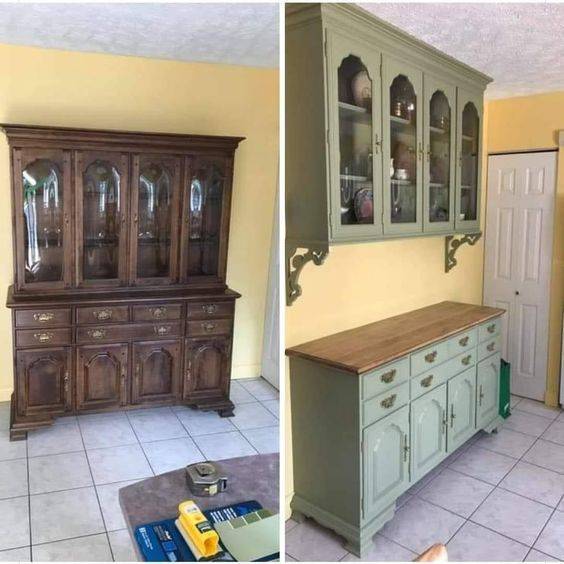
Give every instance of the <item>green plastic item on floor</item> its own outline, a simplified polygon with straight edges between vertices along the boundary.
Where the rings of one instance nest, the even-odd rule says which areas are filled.
[[[500,375],[499,415],[505,419],[511,415],[510,406],[510,363],[501,358]]]

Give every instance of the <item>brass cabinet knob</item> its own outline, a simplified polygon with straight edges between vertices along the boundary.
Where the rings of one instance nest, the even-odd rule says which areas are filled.
[[[217,324],[208,322],[206,323],[202,323],[201,326],[204,331],[209,333],[209,332],[213,331],[216,327],[216,325]]]
[[[51,341],[54,336],[54,334],[50,332],[41,332],[39,333],[34,333],[34,338],[38,341],[42,343]]]
[[[160,306],[158,307],[154,307],[150,308],[150,312],[153,317],[157,319],[163,318],[166,314],[168,309],[164,306]]]
[[[206,314],[211,315],[217,312],[218,306],[215,304],[203,304],[202,307],[203,310]]]
[[[94,317],[98,320],[101,321],[107,320],[112,318],[113,312],[111,309],[106,308],[99,310],[95,310],[92,312]]]
[[[382,407],[387,409],[391,408],[394,404],[396,400],[398,394],[394,394],[390,396],[381,401],[381,405]]]
[[[495,324],[490,324],[487,328],[488,333],[494,333],[495,329]]]
[[[396,369],[393,369],[389,371],[383,374],[382,374],[380,378],[383,383],[391,383],[395,378],[397,372]]]
[[[44,323],[53,320],[55,316],[55,314],[51,312],[44,312],[40,313],[37,313],[33,314],[33,319],[37,322]]]
[[[467,346],[467,345],[469,341],[469,336],[465,336],[459,340],[459,345],[464,347]]]
[[[422,379],[420,383],[421,383],[421,386],[426,388],[430,386],[433,380],[434,376],[432,374]]]
[[[87,332],[87,335],[93,339],[99,340],[100,339],[104,338],[106,335],[106,330],[104,329],[92,329]]]
[[[462,364],[465,365],[469,365],[471,361],[472,357],[471,355],[467,355],[461,359]]]
[[[435,361],[437,356],[437,351],[432,351],[434,352],[429,353],[424,357],[426,362],[429,363],[431,363]]]
[[[171,331],[171,326],[167,326],[161,325],[159,326],[155,326],[154,329],[155,334],[159,336],[163,336],[169,334]]]

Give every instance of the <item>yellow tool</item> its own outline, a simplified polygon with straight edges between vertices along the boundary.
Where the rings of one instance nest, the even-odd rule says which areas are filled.
[[[176,521],[177,527],[182,534],[197,559],[203,558],[208,559],[219,552],[219,536],[194,501],[189,500],[182,502],[179,506],[179,517]]]

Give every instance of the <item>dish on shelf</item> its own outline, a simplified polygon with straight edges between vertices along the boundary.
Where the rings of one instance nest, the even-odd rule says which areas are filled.
[[[354,75],[351,81],[351,87],[354,103],[358,106],[370,111],[372,103],[372,98],[371,81],[366,70],[362,70],[355,75]]]
[[[372,223],[374,211],[373,206],[373,192],[372,188],[365,187],[357,191],[354,198],[354,211],[358,223]]]

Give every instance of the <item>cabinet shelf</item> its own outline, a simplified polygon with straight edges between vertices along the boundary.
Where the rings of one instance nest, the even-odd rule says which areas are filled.
[[[391,184],[401,186],[415,186],[415,183],[411,180],[405,180],[395,179],[391,178],[390,181]]]
[[[392,115],[390,115],[390,121],[395,124],[398,124],[406,126],[410,126],[414,127],[414,125],[410,120],[400,117]]]
[[[353,175],[340,174],[340,179],[343,180],[350,180],[356,182],[365,182],[370,180],[367,176]]]
[[[470,136],[468,135],[462,134],[462,140],[465,141],[469,142],[473,142],[475,141],[475,137],[474,136]]]
[[[444,135],[448,133],[448,131],[444,129],[434,126],[429,126],[429,128],[430,132],[439,135]]]

